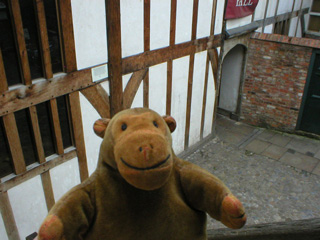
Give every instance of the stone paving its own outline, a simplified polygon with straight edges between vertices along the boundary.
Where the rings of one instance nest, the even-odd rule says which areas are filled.
[[[199,148],[185,159],[198,165],[208,170],[224,181],[234,194],[242,201],[248,215],[247,225],[263,223],[277,222],[315,218],[320,218],[320,141],[308,138],[254,127],[219,116],[217,120],[216,137]],[[215,228],[221,228],[225,226],[209,217],[208,224],[208,229]]]

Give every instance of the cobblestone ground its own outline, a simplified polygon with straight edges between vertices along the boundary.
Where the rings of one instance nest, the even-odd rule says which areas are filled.
[[[254,154],[244,149],[240,149],[235,146],[222,141],[217,137],[190,155],[185,159],[206,169],[221,179],[242,202],[246,210],[248,216],[247,225],[293,220],[297,220],[313,218],[320,218],[320,177],[316,175],[288,166],[283,163],[276,161],[264,156]],[[208,217],[208,229],[225,227],[220,223]]]

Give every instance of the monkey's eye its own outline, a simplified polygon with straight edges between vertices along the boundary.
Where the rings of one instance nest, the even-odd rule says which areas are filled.
[[[123,123],[121,126],[121,128],[124,132],[127,128],[127,124]]]
[[[153,125],[158,128],[158,125],[156,121],[153,121]]]

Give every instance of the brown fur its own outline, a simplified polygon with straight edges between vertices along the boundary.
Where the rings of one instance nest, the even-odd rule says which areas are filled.
[[[85,181],[68,192],[55,205],[42,225],[39,231],[39,239],[72,239],[101,240],[105,239],[120,240],[161,240],[165,239],[176,240],[206,240],[206,213],[232,228],[240,228],[246,223],[246,216],[241,203],[220,180],[208,172],[193,164],[187,162],[176,157],[172,149],[172,141],[171,134],[176,126],[174,119],[168,116],[162,118],[156,113],[148,109],[141,108],[122,111],[110,120],[104,119],[95,121],[94,130],[97,135],[103,137],[103,141],[101,145],[98,165],[96,171]]]

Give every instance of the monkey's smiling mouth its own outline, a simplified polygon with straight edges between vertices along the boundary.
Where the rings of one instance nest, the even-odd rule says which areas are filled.
[[[136,170],[142,171],[155,169],[159,167],[165,163],[167,162],[171,155],[169,154],[164,160],[156,164],[149,167],[143,168],[133,166],[124,161],[122,157],[120,157],[120,159],[122,162],[123,163],[128,167]]]

